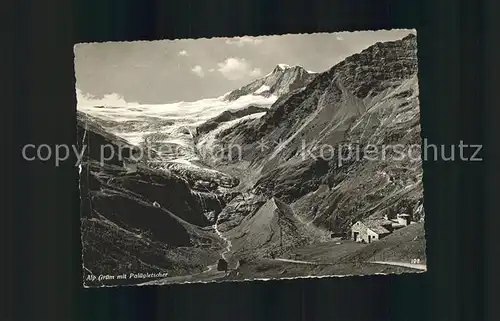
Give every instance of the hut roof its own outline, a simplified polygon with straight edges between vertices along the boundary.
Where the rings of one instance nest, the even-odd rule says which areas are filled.
[[[385,228],[381,226],[375,226],[373,227],[369,227],[370,230],[378,234],[388,234],[391,232],[389,231]]]

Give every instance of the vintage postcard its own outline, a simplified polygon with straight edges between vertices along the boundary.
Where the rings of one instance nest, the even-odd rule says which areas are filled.
[[[426,268],[418,75],[416,30],[382,30],[274,36],[75,44],[75,63],[77,106],[77,138],[80,149],[81,234],[84,286],[155,285],[178,283],[239,281],[423,272]]]

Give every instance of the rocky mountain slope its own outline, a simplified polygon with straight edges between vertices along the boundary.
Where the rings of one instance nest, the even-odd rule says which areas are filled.
[[[207,133],[215,129],[220,125],[224,123],[244,117],[256,113],[267,112],[268,108],[258,106],[254,105],[249,105],[249,106],[236,110],[228,110],[223,112],[219,115],[208,120],[196,128],[196,135],[199,136]]]
[[[255,213],[245,217],[236,228],[232,229],[226,236],[232,241],[232,253],[236,256],[247,259],[267,257],[277,257],[292,248],[307,244],[311,241],[309,234],[302,223],[298,220],[290,206],[276,198],[272,197],[268,201],[261,205]]]
[[[202,269],[216,260],[223,245],[220,239],[214,235],[208,218],[203,215],[206,211],[215,211],[220,210],[221,205],[210,204],[210,199],[205,199],[189,186],[185,179],[168,171],[157,171],[145,165],[143,160],[137,163],[137,168],[132,171],[124,166],[130,159],[130,154],[119,156],[119,150],[134,150],[134,146],[129,145],[121,139],[111,134],[107,133],[88,116],[78,113],[77,136],[80,146],[87,145],[80,175],[82,236],[85,277],[90,274],[96,275],[103,274],[115,275],[134,272],[149,273],[165,272],[171,275],[191,273]],[[102,161],[100,152],[101,146],[109,146],[115,157]]]
[[[353,221],[370,216],[394,215],[401,212],[409,213],[416,219],[423,217],[422,174],[420,156],[420,138],[416,42],[414,34],[400,40],[376,44],[334,66],[325,72],[319,74],[305,87],[279,98],[264,116],[241,123],[219,135],[220,144],[228,146],[241,145],[243,162],[229,159],[219,160],[217,165],[222,171],[247,174],[251,179],[246,183],[251,193],[268,197],[277,197],[290,204],[296,213],[316,226],[334,231],[346,232]]]

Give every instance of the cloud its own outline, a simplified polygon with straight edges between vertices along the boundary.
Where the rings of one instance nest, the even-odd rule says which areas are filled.
[[[207,71],[212,72],[216,71],[215,70],[214,68],[211,68]]]
[[[139,102],[127,102],[124,97],[119,94],[115,93],[107,94],[100,98],[99,98],[87,93],[83,93],[80,89],[76,88],[77,100],[77,105],[80,106],[105,106],[120,107],[124,107],[134,105],[139,105]]]
[[[192,72],[196,74],[196,75],[200,77],[204,77],[204,72],[202,67],[198,65],[197,65],[191,69]]]
[[[337,34],[336,39],[339,41],[345,40],[344,39],[342,36],[338,35]]]
[[[256,45],[260,44],[262,43],[262,39],[260,39],[249,37],[238,37],[236,38],[227,39],[226,42],[226,43],[231,45],[235,45],[239,47],[242,47],[247,44]]]
[[[230,80],[235,80],[240,79],[244,77],[249,76],[255,77],[261,75],[261,70],[258,68],[253,68],[245,59],[241,58],[227,58],[224,62],[218,63],[218,71],[225,77]]]
[[[262,72],[260,68],[256,68],[254,69],[250,72],[250,76],[255,77],[261,76],[262,74]]]
[[[188,54],[186,50],[181,50],[178,54],[178,56],[188,56]]]

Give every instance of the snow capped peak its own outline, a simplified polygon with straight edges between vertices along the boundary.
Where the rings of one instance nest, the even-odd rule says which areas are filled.
[[[307,71],[301,66],[284,64],[280,63],[268,74],[261,78],[256,80],[249,84],[233,91],[223,97],[224,100],[232,101],[237,99],[242,96],[249,95],[260,95],[265,97],[280,96],[293,90],[306,86],[314,77],[313,73]]]
[[[270,75],[274,73],[279,73],[291,71],[304,71],[308,73],[315,73],[313,72],[312,72],[299,65],[290,65],[282,63],[281,63],[277,65],[276,66],[273,71],[269,74],[267,75]]]
[[[275,65],[274,69],[264,76],[262,77],[265,78],[278,74],[282,74],[291,71],[302,71],[310,74],[314,74],[317,72],[310,71],[299,65],[290,65],[282,63]]]

